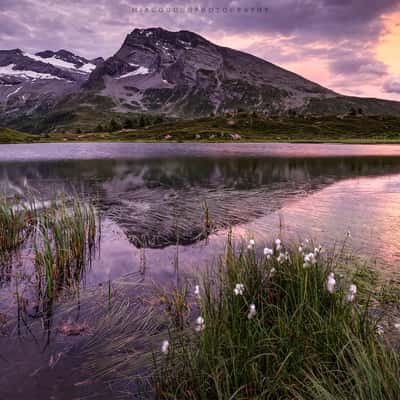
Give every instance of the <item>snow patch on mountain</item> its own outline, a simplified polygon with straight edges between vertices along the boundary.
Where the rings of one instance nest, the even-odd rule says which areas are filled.
[[[41,73],[29,70],[19,70],[15,68],[17,66],[14,64],[10,64],[6,66],[0,66],[0,77],[1,75],[10,76],[15,76],[27,79],[51,79],[66,80],[66,79],[58,77],[57,76],[46,73]]]
[[[23,87],[18,87],[16,90],[10,93],[6,96],[7,99],[13,95],[17,94],[22,88]]]
[[[96,67],[96,65],[91,63],[87,63],[78,68],[77,70],[80,71],[87,73],[91,73]]]
[[[148,68],[143,66],[140,66],[139,68],[133,71],[120,76],[116,79],[121,79],[133,76],[140,75],[145,75],[149,73],[150,72]]]
[[[88,63],[84,64],[80,67],[78,67],[74,64],[61,59],[55,56],[50,57],[46,58],[40,56],[27,53],[22,53],[26,56],[36,61],[53,65],[53,66],[58,67],[63,69],[72,70],[79,73],[85,74],[90,73],[96,68],[96,64]]]
[[[180,43],[186,48],[184,49],[192,49],[192,47],[191,43],[186,41],[180,40],[177,41]]]

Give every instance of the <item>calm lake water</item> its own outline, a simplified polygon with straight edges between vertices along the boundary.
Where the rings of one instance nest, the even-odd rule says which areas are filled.
[[[348,231],[352,234],[348,243],[356,254],[376,266],[388,279],[397,276],[400,264],[400,146],[283,144],[126,144],[69,143],[65,144],[0,145],[0,191],[11,197],[17,195],[23,198],[31,195],[50,201],[63,192],[68,196],[82,195],[95,200],[102,215],[102,235],[98,253],[82,284],[84,288],[95,287],[110,280],[126,279],[142,270],[144,256],[146,265],[145,278],[159,285],[165,285],[175,280],[177,256],[181,273],[188,276],[203,270],[222,252],[228,230],[231,226],[236,240],[254,238],[260,250],[277,236],[289,242],[311,238],[329,248],[341,245]],[[28,392],[34,398],[67,399],[84,396],[80,386],[73,386],[80,377],[66,376],[61,367],[48,368],[50,358],[59,353],[68,354],[81,338],[57,338],[45,349],[33,346],[31,340],[17,341],[1,337],[0,378],[0,399],[25,399]],[[32,266],[32,252],[26,249],[15,268],[0,275],[0,315],[9,315],[15,308],[12,274],[21,274]],[[205,206],[208,210],[214,231],[207,242],[202,239]],[[70,366],[72,361],[56,364]],[[99,393],[89,398],[103,398]],[[109,393],[103,392],[104,398],[109,398]]]

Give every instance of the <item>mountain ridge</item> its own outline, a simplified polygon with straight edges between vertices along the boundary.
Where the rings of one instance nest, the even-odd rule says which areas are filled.
[[[19,49],[9,50],[0,50],[0,124],[14,128],[22,127],[31,131],[50,131],[65,128],[79,120],[87,122],[88,129],[94,127],[95,119],[102,121],[117,115],[142,114],[163,115],[174,118],[193,118],[214,114],[230,113],[239,110],[261,113],[265,115],[308,114],[341,114],[354,109],[363,114],[387,114],[400,115],[400,102],[386,100],[345,96],[258,57],[241,51],[217,45],[197,34],[186,30],[173,32],[160,28],[135,29],[129,33],[116,53],[107,59],[98,58],[90,60],[63,49],[57,51],[47,50],[32,55]]]
[[[102,94],[113,98],[119,111],[135,108],[145,111],[167,113],[178,117],[184,115],[196,116],[213,112],[230,112],[237,108],[250,108],[255,111],[276,113],[280,110],[304,104],[299,98],[305,92],[309,97],[336,96],[334,92],[304,78],[255,56],[225,47],[216,45],[198,35],[188,31],[169,32],[161,28],[150,28],[145,30],[136,29],[129,34],[116,54],[105,61],[100,68],[94,71],[85,86],[89,88],[103,88]],[[191,102],[193,96],[201,97],[201,111],[197,99],[195,108]],[[133,95],[126,89],[127,83],[137,89]],[[159,106],[161,102],[171,104]],[[298,96],[291,96],[294,92]],[[138,71],[140,65],[142,72]]]

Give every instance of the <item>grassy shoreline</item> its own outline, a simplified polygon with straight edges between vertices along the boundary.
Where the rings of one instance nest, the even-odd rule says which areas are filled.
[[[160,355],[156,359],[155,388],[160,399],[302,399],[306,400],[361,399],[398,399],[400,395],[400,357],[398,353],[398,337],[395,346],[388,346],[384,338],[385,332],[380,319],[371,318],[368,310],[373,297],[362,285],[357,288],[350,273],[342,276],[336,271],[337,265],[332,259],[323,257],[319,248],[314,249],[310,244],[302,244],[300,249],[284,249],[280,241],[265,249],[264,256],[257,255],[252,240],[247,251],[244,247],[236,254],[228,244],[227,251],[218,268],[206,275],[202,285],[195,288],[198,319],[189,321],[184,329],[171,329],[168,339],[162,343]]]
[[[354,138],[343,139],[317,140],[307,139],[283,140],[285,141],[270,139],[261,140],[249,139],[244,139],[239,141],[225,140],[163,140],[141,139],[128,139],[117,137],[104,138],[92,137],[86,137],[83,139],[78,139],[74,137],[66,137],[60,138],[52,137],[47,139],[26,137],[22,140],[21,139],[9,141],[3,139],[0,134],[0,145],[9,144],[19,144],[74,143],[154,143],[177,144],[189,143],[190,144],[255,144],[273,143],[286,144],[343,144],[366,145],[376,145],[380,144],[391,145],[389,144],[396,145],[400,144],[400,139],[394,139],[390,140],[377,138],[378,139],[352,139]]]
[[[161,142],[228,143],[262,143],[267,142],[290,143],[317,143],[400,144],[400,117],[390,116],[366,116],[362,115],[326,116],[268,117],[262,115],[250,113],[239,113],[234,115],[207,117],[189,120],[180,120],[156,123],[147,126],[116,130],[96,132],[92,129],[78,126],[69,128],[64,131],[36,134],[24,133],[5,128],[0,128],[0,143],[33,143],[66,142],[72,141],[81,142]],[[123,125],[122,120],[119,125]]]

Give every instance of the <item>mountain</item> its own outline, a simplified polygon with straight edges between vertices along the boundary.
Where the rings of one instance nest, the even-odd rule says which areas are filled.
[[[35,131],[67,129],[71,126],[81,126],[90,130],[100,121],[105,121],[115,116],[141,113],[162,114],[178,118],[187,118],[238,110],[255,111],[269,115],[294,113],[305,114],[340,114],[355,108],[364,114],[400,114],[400,103],[391,101],[343,96],[282,68],[249,54],[213,44],[197,34],[187,31],[171,32],[160,28],[134,29],[126,38],[121,47],[113,56],[104,61],[100,59],[88,60],[62,49],[58,52],[46,51],[31,55],[18,50],[0,51],[0,124]]]
[[[285,109],[302,107],[309,98],[325,98],[337,96],[334,92],[263,60],[248,54],[215,45],[198,35],[188,31],[170,32],[160,28],[144,29],[136,29],[128,35],[119,51],[96,69],[90,77],[86,87],[98,90],[102,95],[112,98],[118,111],[138,110],[171,114],[177,116],[195,116],[212,112],[229,111],[241,108],[273,113]]]
[[[0,51],[0,108],[1,118],[5,119],[22,115],[31,115],[35,113],[45,113],[51,110],[59,100],[68,94],[77,92],[88,78],[97,65],[102,63],[103,59],[90,60],[77,56],[67,50],[51,51],[46,51],[34,54],[26,53],[19,49]]]

